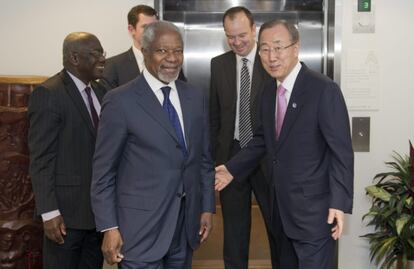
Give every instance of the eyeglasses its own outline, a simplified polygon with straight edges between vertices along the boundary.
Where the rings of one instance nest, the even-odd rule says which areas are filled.
[[[286,46],[282,46],[274,47],[264,46],[260,47],[259,52],[260,55],[265,55],[269,56],[272,51],[275,54],[279,54],[281,53],[288,48],[291,47],[297,43],[298,42],[294,42]]]
[[[102,57],[106,58],[106,51],[102,51],[92,50],[93,51],[88,51],[88,53],[92,56],[96,58],[100,58]]]

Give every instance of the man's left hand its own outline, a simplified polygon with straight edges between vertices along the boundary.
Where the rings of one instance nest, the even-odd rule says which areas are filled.
[[[207,212],[201,214],[200,227],[199,235],[200,237],[200,243],[202,243],[207,240],[208,237],[212,229],[212,215],[214,214]]]
[[[342,234],[343,230],[344,222],[344,212],[340,210],[331,208],[329,208],[329,210],[327,222],[329,224],[333,224],[335,220],[335,225],[331,230],[332,234],[331,235],[334,240],[336,240],[340,238]]]

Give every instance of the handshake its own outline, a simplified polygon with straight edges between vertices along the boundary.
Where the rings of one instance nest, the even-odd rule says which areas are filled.
[[[233,179],[233,177],[226,167],[225,165],[220,165],[215,168],[215,190],[220,191],[224,189],[228,184],[230,184]]]

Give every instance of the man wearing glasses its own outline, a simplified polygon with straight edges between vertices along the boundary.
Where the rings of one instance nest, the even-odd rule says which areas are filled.
[[[63,42],[63,70],[50,78],[35,89],[30,97],[28,112],[30,124],[28,139],[30,154],[30,172],[35,198],[37,214],[42,217],[45,236],[43,242],[43,268],[48,269],[60,268],[65,269],[101,269],[103,261],[101,250],[102,234],[96,231],[94,217],[91,207],[90,196],[90,187],[92,175],[92,159],[94,151],[97,128],[99,123],[100,103],[106,90],[94,80],[102,77],[105,60],[105,54],[99,41],[94,35],[83,32],[76,32],[68,35]]]
[[[247,147],[225,164],[216,168],[216,189],[221,190],[234,179],[241,180],[255,167],[262,157],[266,154],[271,182],[272,231],[277,243],[278,268],[332,269],[335,250],[335,242],[342,234],[344,222],[344,213],[351,213],[353,201],[353,153],[350,135],[348,112],[341,92],[337,84],[328,78],[307,68],[305,64],[298,61],[300,43],[298,30],[294,25],[285,21],[275,20],[263,24],[259,33],[259,52],[264,68],[275,79],[264,89],[259,116],[261,123]]]

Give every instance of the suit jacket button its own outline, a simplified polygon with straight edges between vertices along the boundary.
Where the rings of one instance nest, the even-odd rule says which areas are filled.
[[[276,165],[278,165],[278,160],[273,160],[273,164]]]
[[[182,147],[178,144],[176,144],[176,148],[180,148]]]

